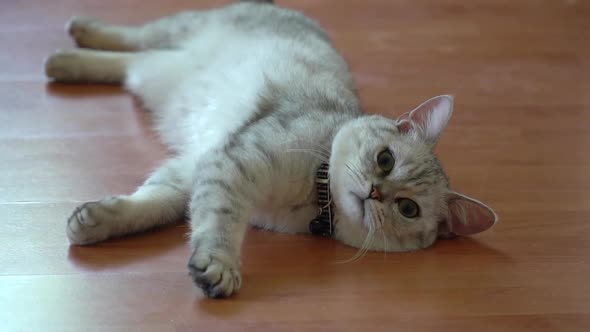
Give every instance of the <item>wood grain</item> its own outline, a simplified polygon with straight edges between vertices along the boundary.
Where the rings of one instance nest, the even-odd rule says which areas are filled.
[[[456,0],[278,1],[283,5],[301,10],[321,22],[352,66],[366,112],[393,116],[406,111],[432,95],[447,93],[456,95],[455,114],[437,149],[454,187],[494,206],[502,222],[489,232],[473,237],[441,242],[426,251],[402,254],[371,253],[356,263],[336,264],[356,251],[327,239],[250,231],[245,244],[243,262],[244,288],[237,297],[220,301],[204,299],[187,275],[186,224],[85,248],[69,247],[65,235],[65,219],[79,202],[132,191],[167,154],[150,130],[148,117],[120,88],[100,86],[66,86],[47,83],[42,72],[42,61],[53,49],[72,47],[63,30],[63,23],[73,14],[97,16],[118,23],[138,23],[184,9],[213,7],[227,2],[189,0],[150,2],[135,0],[23,0],[0,2],[0,242],[0,318],[2,330],[57,331],[109,330],[168,331],[216,330],[289,331],[316,330],[459,331],[590,331],[590,84],[590,4],[586,1],[487,0],[461,1]]]

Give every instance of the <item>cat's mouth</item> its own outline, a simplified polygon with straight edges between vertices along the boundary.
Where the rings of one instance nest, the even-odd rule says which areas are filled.
[[[372,185],[371,185],[370,189],[367,194],[351,193],[355,196],[360,212],[360,216],[359,220],[368,228],[371,228],[375,227],[374,220],[374,215],[376,207],[375,205],[380,203],[381,199],[381,195],[377,189]]]
[[[371,205],[374,200],[368,197],[368,195],[364,195],[362,196],[355,192],[351,192],[355,199],[355,202],[358,208],[359,214],[358,219],[362,223],[367,227],[370,227],[371,223],[370,218]]]
[[[358,202],[359,207],[360,205],[360,220],[364,223],[366,215],[366,204],[365,200],[358,197],[357,196]]]

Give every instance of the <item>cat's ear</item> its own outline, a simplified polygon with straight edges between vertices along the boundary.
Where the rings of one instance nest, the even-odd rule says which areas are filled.
[[[444,237],[450,237],[454,235],[466,236],[482,232],[493,226],[498,220],[496,213],[490,207],[479,201],[461,194],[454,192],[450,192],[448,200],[448,212],[446,220],[439,228],[439,236]]]
[[[441,95],[428,100],[410,112],[402,114],[397,120],[397,125],[400,132],[405,133],[414,132],[417,137],[434,145],[447,124],[453,112],[453,97],[449,95]]]

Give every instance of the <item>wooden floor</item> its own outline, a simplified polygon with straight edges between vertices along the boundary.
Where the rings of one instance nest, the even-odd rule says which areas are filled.
[[[243,258],[244,285],[239,295],[227,300],[207,300],[192,284],[185,268],[189,253],[185,225],[89,247],[69,247],[65,234],[65,219],[79,202],[132,191],[167,153],[149,130],[148,118],[120,88],[99,86],[67,86],[47,83],[42,72],[43,58],[52,50],[73,46],[63,32],[63,23],[73,14],[93,15],[116,22],[137,23],[183,9],[213,7],[222,1],[56,0],[0,1],[0,331],[52,331],[115,330],[162,331],[216,330],[289,331],[317,330],[456,331],[590,331],[590,6],[588,1],[436,0],[332,0],[278,1],[283,5],[301,10],[322,22],[352,66],[366,111],[396,116],[431,96],[448,92],[456,96],[455,114],[437,149],[454,187],[494,206],[502,221],[497,227],[476,237],[440,242],[426,251],[400,254],[371,253],[356,263],[334,264],[355,254],[355,250],[326,239],[251,231],[247,237]]]

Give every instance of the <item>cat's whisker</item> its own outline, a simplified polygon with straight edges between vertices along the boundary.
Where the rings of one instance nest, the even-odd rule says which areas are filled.
[[[305,148],[298,148],[301,149],[307,149],[311,151],[314,151],[325,158],[326,158],[326,162],[328,162],[330,157],[330,153],[325,151],[321,149]]]
[[[285,151],[290,152],[311,152],[315,154],[319,155],[325,158],[327,158],[330,156],[324,152],[323,151],[310,148],[290,148]]]
[[[354,170],[350,164],[348,163],[345,164],[345,165],[347,169],[347,173],[352,176],[351,177],[355,185],[357,185],[361,190],[363,187],[363,181],[358,171]]]
[[[371,223],[370,227],[374,230],[381,230],[384,226],[384,216],[381,210],[376,207],[372,207],[370,211],[370,217],[369,219]],[[382,213],[377,213],[380,212]]]
[[[338,264],[342,264],[351,263],[356,261],[363,257],[366,253],[371,245],[373,241],[374,236],[374,231],[370,228],[369,230],[366,237],[361,246],[357,251],[354,256],[346,260],[335,262]]]
[[[355,180],[357,185],[359,186],[359,189],[363,190],[365,187],[365,179],[363,179],[361,173],[358,171],[357,171],[350,169],[353,174]]]
[[[401,234],[398,229],[394,226],[392,224],[391,229],[392,229],[396,236],[396,237],[401,238],[402,235]]]
[[[356,174],[360,179],[360,174],[362,174],[361,170],[359,169],[358,165],[352,164],[350,162],[345,164],[349,169],[356,173]]]
[[[383,228],[379,228],[380,232],[383,238],[383,245],[384,251],[383,249],[384,257],[385,257],[387,253],[388,244],[387,241],[387,237],[385,231],[384,232]]]
[[[375,230],[375,226],[374,223],[371,223],[368,228],[369,228],[368,231],[367,236],[365,240],[358,253],[357,252],[358,256],[354,261],[355,261],[363,257],[364,257],[369,250],[371,248],[374,241]]]
[[[295,149],[289,149],[284,151],[287,152],[302,152],[307,153],[318,158],[319,159],[323,162],[329,162],[329,156],[324,155],[321,151],[319,151],[311,149],[302,149],[304,148],[299,149],[293,148]]]
[[[371,233],[366,239],[362,246],[357,252],[357,253],[351,260],[351,262],[355,262],[359,260],[366,255],[366,253],[368,250],[373,241],[373,234]]]
[[[361,255],[357,260],[360,259],[365,256],[370,249],[372,246],[373,248],[373,243],[375,239],[375,233],[373,229],[371,232],[371,237],[370,235],[369,241],[365,247]]]
[[[326,146],[313,141],[307,140],[301,140],[308,144],[312,145],[319,149],[328,156],[329,156],[331,152],[330,148],[326,147]]]
[[[357,178],[355,173],[353,171],[349,170],[347,170],[347,172],[351,177],[352,181],[353,179],[353,184],[359,187],[359,189],[362,188],[362,185]]]
[[[329,158],[331,154],[331,150],[327,148],[323,145],[318,143],[307,140],[301,139],[297,139],[299,140],[285,142],[279,145],[282,145],[293,146],[293,143],[301,142],[303,146],[296,148],[291,148],[291,150],[308,150],[317,152],[317,153],[322,155],[328,159],[330,159]],[[305,146],[310,146],[309,148]]]

